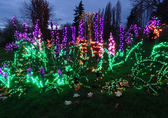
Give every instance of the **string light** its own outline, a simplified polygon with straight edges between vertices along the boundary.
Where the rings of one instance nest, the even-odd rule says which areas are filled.
[[[62,43],[63,49],[65,49],[67,44],[67,27],[64,27],[63,32],[63,39]]]
[[[120,50],[123,51],[125,50],[123,48],[124,44],[123,42],[124,38],[124,29],[122,25],[120,27],[120,43],[119,47],[120,45]]]
[[[112,35],[112,33],[110,33],[109,44],[108,51],[111,56],[115,56],[115,52],[116,54],[115,49],[116,51],[115,47],[116,45]]]
[[[88,22],[85,17],[81,18],[79,29],[79,36],[75,40],[75,27],[71,26],[72,36],[72,45],[68,46],[68,37],[69,29],[67,32],[67,27],[64,27],[63,31],[63,35],[59,36],[58,30],[56,27],[55,31],[51,22],[51,35],[52,39],[47,41],[47,45],[42,39],[42,34],[38,26],[39,19],[37,21],[33,33],[27,36],[27,27],[24,23],[25,29],[25,33],[19,32],[20,31],[15,32],[16,37],[15,41],[10,43],[6,46],[6,50],[10,51],[14,51],[14,61],[5,61],[2,67],[0,67],[0,85],[10,89],[13,93],[20,92],[19,95],[24,93],[26,89],[35,87],[41,90],[48,90],[55,89],[59,92],[64,90],[60,86],[68,85],[78,90],[83,86],[83,78],[85,78],[88,85],[90,81],[87,76],[83,76],[83,72],[91,71],[91,73],[102,74],[99,78],[98,75],[94,82],[96,82],[100,79],[104,79],[104,74],[106,74],[110,71],[111,72],[115,72],[115,69],[122,67],[122,65],[126,64],[130,64],[133,68],[131,70],[127,70],[130,72],[130,81],[133,80],[131,84],[137,89],[149,88],[154,94],[158,94],[158,86],[161,87],[166,84],[168,86],[168,82],[164,80],[168,78],[168,51],[167,53],[168,43],[164,42],[154,45],[151,53],[149,57],[143,57],[143,40],[139,42],[132,43],[134,37],[139,38],[139,33],[140,29],[137,25],[133,25],[126,31],[121,25],[120,30],[120,39],[119,50],[116,49],[116,44],[110,32],[109,45],[108,49],[103,47],[103,20],[96,12],[93,17],[94,29],[94,34],[95,36],[93,40],[91,38],[91,34],[90,35],[88,40],[85,26]],[[107,82],[102,91],[107,91],[111,94],[117,94],[119,97],[126,87],[129,87],[129,82],[120,78]],[[159,20],[155,18],[144,30],[144,35],[147,36],[151,33],[155,33],[154,39],[158,38],[162,29],[159,24]],[[127,44],[131,43],[131,46],[124,46],[124,40]],[[93,57],[89,57],[91,52]],[[91,31],[89,28],[88,32],[91,33]],[[63,40],[59,38],[63,36]],[[91,25],[87,27],[92,28]],[[89,47],[91,51],[88,51]],[[108,58],[108,61],[105,60]]]
[[[71,26],[72,34],[72,44],[75,45],[76,32],[76,30],[75,26]]]
[[[158,18],[154,16],[153,18],[152,16],[152,20],[149,21],[148,25],[145,26],[144,31],[143,33],[147,35],[150,35],[148,34],[152,33],[154,34],[155,35],[150,38],[152,39],[158,39],[156,38],[160,37],[160,32],[162,32],[162,30],[160,26],[160,20],[158,20]]]

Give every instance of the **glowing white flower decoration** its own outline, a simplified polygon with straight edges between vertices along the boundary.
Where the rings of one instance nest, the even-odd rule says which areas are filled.
[[[89,92],[87,96],[90,98],[94,95],[93,94],[92,92]]]
[[[67,105],[71,105],[73,103],[71,101],[67,101],[65,100],[64,104]]]
[[[121,91],[117,91],[116,93],[115,91],[116,97],[118,97],[122,96],[122,92]]]
[[[79,97],[80,95],[77,93],[76,93],[72,96],[75,98]]]

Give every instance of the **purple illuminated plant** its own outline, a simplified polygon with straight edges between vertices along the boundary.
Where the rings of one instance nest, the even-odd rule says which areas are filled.
[[[55,31],[57,43],[58,43],[59,38],[58,25],[57,24],[55,25],[56,27]]]
[[[4,68],[8,67],[8,65],[4,64],[3,65]]]
[[[145,26],[143,33],[144,34],[148,35],[149,33],[154,32],[150,29],[153,28],[159,28],[160,24],[160,20],[156,17],[155,16],[153,17],[152,18],[149,22],[148,25]]]
[[[27,73],[30,77],[32,74],[32,68],[30,66],[27,70]]]
[[[38,37],[39,29],[39,24],[38,26],[39,20],[40,19],[37,19],[34,30],[33,35],[34,37]]]
[[[54,35],[55,36],[54,28],[53,30],[53,25],[52,20],[50,24],[51,29],[50,34],[51,32],[51,38],[54,39],[55,39]]]
[[[57,44],[57,48],[53,49],[56,51],[53,53],[58,54],[59,54],[61,50],[61,45],[59,44]]]
[[[67,27],[64,27],[63,32],[63,42],[62,40],[63,49],[65,49],[67,44]]]
[[[120,50],[123,51],[125,50],[123,48],[124,44],[123,42],[124,38],[124,29],[122,25],[120,27],[120,43],[119,47],[120,45]]]
[[[139,30],[141,30],[140,26],[139,28],[135,23],[135,25],[131,25],[128,30],[125,34],[126,39],[125,40],[126,43],[128,44],[132,42],[133,42],[133,37],[134,33],[136,38],[137,37],[139,36]]]
[[[75,40],[76,34],[76,30],[75,26],[71,26],[72,34],[72,44],[75,45]]]
[[[10,42],[12,43],[8,43],[5,47],[5,50],[8,51],[12,51],[18,48],[17,44],[13,42]]]
[[[24,28],[26,33],[28,31],[27,27],[27,23],[24,23]]]
[[[100,23],[100,42],[103,43],[103,34],[104,26],[104,22],[103,18],[100,18],[99,25]]]
[[[59,68],[58,70],[58,74],[62,75],[62,72]]]
[[[93,40],[98,41],[99,41],[99,34],[98,21],[98,17],[99,19],[98,13],[95,13],[94,24],[94,25],[95,39]]]
[[[45,74],[44,68],[40,68],[40,73],[42,77],[43,79]]]
[[[81,18],[79,26],[79,38],[81,39],[85,39],[84,34],[84,25],[85,21],[84,18]]]
[[[5,77],[3,78],[7,78],[8,77],[8,73],[7,72],[3,72],[3,70],[4,69],[0,68],[0,76]],[[5,66],[5,68],[6,68],[6,67]]]
[[[2,77],[7,78],[8,77],[8,73],[6,71],[4,75],[2,75]]]
[[[12,17],[12,24],[15,28],[16,26],[16,22],[15,17]]]
[[[0,75],[4,74],[3,73],[2,68],[0,68]]]
[[[30,67],[26,70],[32,72],[32,68]]]

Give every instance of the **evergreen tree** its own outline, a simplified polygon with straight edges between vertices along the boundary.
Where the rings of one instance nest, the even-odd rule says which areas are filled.
[[[116,7],[116,28],[119,29],[120,29],[121,17],[121,5],[120,0],[118,0]]]
[[[82,0],[81,0],[79,4],[74,10],[75,14],[74,12],[74,18],[73,22],[74,20],[73,24],[76,28],[76,36],[78,36],[78,29],[80,21],[81,16],[84,11],[84,6],[82,2]]]
[[[116,34],[116,21],[117,23],[116,18],[116,11],[115,7],[113,7],[112,12],[112,20],[113,18],[112,23],[112,30],[113,34]]]

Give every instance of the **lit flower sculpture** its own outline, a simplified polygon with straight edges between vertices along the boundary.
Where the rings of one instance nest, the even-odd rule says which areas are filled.
[[[110,33],[109,44],[108,51],[111,56],[115,56],[116,51],[115,46],[116,48],[116,44],[112,35],[112,33]]]
[[[152,16],[152,20],[149,21],[148,25],[146,25],[144,30],[144,34],[148,35],[152,33],[155,35],[150,38],[152,39],[158,39],[156,38],[160,37],[160,32],[162,32],[162,30],[160,26],[160,20],[158,20],[158,18],[154,16],[153,18]]]

